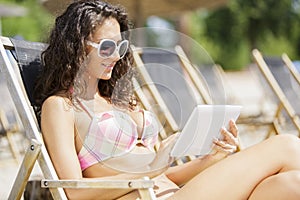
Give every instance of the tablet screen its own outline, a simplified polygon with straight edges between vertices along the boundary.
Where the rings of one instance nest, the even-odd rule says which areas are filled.
[[[202,155],[210,153],[214,138],[220,138],[220,128],[224,127],[228,128],[228,124],[231,119],[236,120],[239,115],[241,110],[241,106],[235,105],[197,105],[194,109],[187,122],[183,128],[180,135],[173,148],[170,154],[173,157],[180,157],[188,155]]]

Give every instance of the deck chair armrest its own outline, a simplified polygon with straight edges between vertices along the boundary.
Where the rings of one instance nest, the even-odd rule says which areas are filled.
[[[46,188],[56,188],[60,187],[65,188],[107,188],[105,189],[111,188],[109,189],[115,188],[126,189],[130,188],[135,189],[142,189],[153,188],[154,186],[154,181],[149,179],[148,177],[144,177],[143,179],[127,180],[108,180],[110,179],[104,180],[81,180],[75,179],[57,180],[53,180],[45,179],[41,180],[41,187]]]
[[[149,177],[144,177],[143,179],[129,180],[75,180],[51,180],[43,179],[41,182],[41,187],[46,188],[100,188],[111,189],[115,188],[116,189],[136,189],[139,191],[140,199],[147,200],[155,200],[156,198],[153,188],[154,186],[154,181],[149,179]]]

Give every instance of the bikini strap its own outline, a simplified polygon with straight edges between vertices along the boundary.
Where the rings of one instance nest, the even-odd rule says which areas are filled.
[[[81,101],[77,98],[76,99],[81,108],[88,114],[91,119],[93,119],[93,115],[94,115],[92,111],[91,111],[87,105],[86,105]]]

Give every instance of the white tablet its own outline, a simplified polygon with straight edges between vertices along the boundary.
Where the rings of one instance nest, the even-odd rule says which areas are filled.
[[[220,138],[220,129],[223,127],[228,127],[228,124],[231,119],[236,120],[239,115],[241,110],[241,106],[235,105],[197,105],[194,109],[188,120],[182,130],[170,154],[173,157],[179,157],[189,155],[203,155],[209,153],[211,149],[214,138]]]

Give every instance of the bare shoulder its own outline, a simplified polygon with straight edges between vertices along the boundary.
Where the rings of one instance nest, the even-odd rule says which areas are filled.
[[[44,102],[42,107],[45,108],[49,108],[47,107],[61,109],[63,108],[66,109],[72,109],[72,106],[70,100],[64,97],[58,96],[51,96],[47,98]]]
[[[46,144],[48,140],[48,144],[49,146],[49,141],[54,141],[55,139],[54,137],[60,138],[65,137],[69,137],[67,136],[73,137],[74,130],[73,129],[75,120],[74,115],[74,110],[72,106],[72,105],[68,99],[60,96],[49,96],[44,102],[42,106],[41,115],[41,128],[46,142]],[[71,134],[66,134],[66,133],[70,133]]]
[[[43,113],[59,115],[61,114],[65,116],[70,114],[73,115],[73,107],[69,99],[59,96],[49,96],[44,102],[42,106],[42,115]]]

